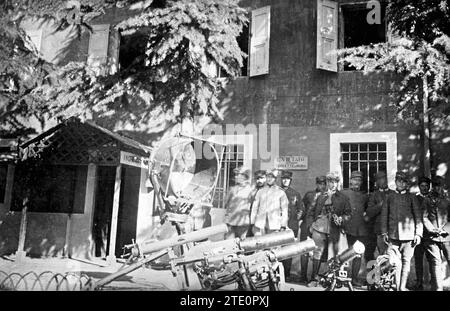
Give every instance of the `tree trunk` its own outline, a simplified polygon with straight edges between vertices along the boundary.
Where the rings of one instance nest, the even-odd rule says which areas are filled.
[[[423,134],[422,132],[423,138],[423,162],[424,176],[430,178],[431,176],[431,166],[430,137],[430,133],[429,110],[429,105],[428,80],[426,74],[423,77]]]

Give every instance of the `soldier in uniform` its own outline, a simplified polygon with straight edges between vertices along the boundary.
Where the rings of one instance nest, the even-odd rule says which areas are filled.
[[[351,215],[351,208],[348,198],[341,193],[338,189],[340,179],[338,173],[329,173],[327,176],[327,186],[328,190],[317,198],[316,205],[308,211],[307,219],[310,224],[310,232],[317,248],[313,251],[313,274],[312,281],[307,285],[310,287],[316,287],[318,284],[318,274],[320,267],[321,257],[327,246],[329,251],[328,257],[332,257],[343,251],[340,238],[341,239],[344,223],[350,219]]]
[[[302,200],[300,193],[295,190],[291,187],[292,178],[293,172],[285,170],[281,172],[281,189],[285,192],[289,202],[288,207],[288,227],[293,231],[296,238],[297,238],[299,229],[299,222],[302,217],[304,212],[304,208]],[[286,279],[290,279],[290,274],[292,262],[292,258],[283,261],[285,275]]]
[[[383,203],[386,199],[387,195],[393,192],[388,186],[387,176],[385,172],[381,171],[376,174],[376,190],[370,195],[366,211],[364,215],[365,219],[368,224],[369,236],[369,240],[366,246],[365,256],[368,261],[375,259],[374,253],[376,248],[378,250],[378,254],[380,255],[384,254],[388,246],[381,234],[381,210]]]
[[[307,223],[306,216],[308,212],[316,203],[318,197],[326,191],[326,176],[320,176],[316,178],[316,189],[312,191],[306,193],[303,199],[304,208],[304,212],[300,220],[301,221],[300,230],[300,241],[306,240],[310,234],[309,229],[310,224]],[[304,283],[308,283],[307,274],[309,258],[309,254],[305,254],[301,256],[301,271],[300,282]]]
[[[421,213],[417,197],[409,192],[408,185],[409,179],[406,173],[401,172],[397,172],[395,178],[396,188],[395,192],[388,194],[383,204],[381,214],[381,231],[386,242],[389,243],[388,254],[400,265],[397,269],[396,276],[397,290],[406,291],[406,285],[410,270],[411,259],[414,254],[414,247],[420,243],[423,231],[422,213]]]
[[[254,235],[256,236],[287,229],[288,223],[288,199],[284,191],[275,183],[279,170],[273,169],[266,171],[266,184],[263,188],[259,190],[255,197],[251,213],[251,222],[254,226]]]
[[[440,176],[436,176],[432,182],[433,189],[429,196],[424,198],[422,207],[424,211],[423,216],[424,233],[423,238],[423,245],[428,263],[429,263],[431,279],[431,289],[437,291],[442,291],[444,276],[442,268],[442,259],[441,252],[448,258],[448,242],[447,244],[449,234],[448,229],[448,225],[450,214],[450,202],[446,196],[444,196],[444,179]]]
[[[254,236],[253,222],[252,221],[251,216],[251,212],[253,208],[255,198],[257,193],[265,186],[266,182],[266,171],[264,170],[258,170],[254,173],[255,183],[253,186],[252,194],[251,198],[250,207],[250,217],[249,215],[250,221],[250,227],[247,234],[247,237],[251,237]]]
[[[228,232],[225,237],[226,239],[239,237],[241,239],[245,238],[249,229],[250,223],[250,207],[253,193],[253,189],[250,183],[250,170],[243,167],[239,167],[234,170],[236,185],[231,188],[225,200],[226,211],[225,214],[225,222],[229,228]]]
[[[364,216],[367,206],[368,199],[367,194],[361,191],[361,187],[363,179],[363,173],[359,171],[355,171],[351,173],[350,182],[350,189],[343,190],[342,193],[349,198],[350,204],[352,211],[350,220],[345,225],[345,229],[347,237],[348,245],[350,247],[357,241],[359,241],[365,245],[367,245],[368,237],[368,231],[367,224],[364,220]],[[352,260],[352,282],[354,286],[362,286],[362,283],[358,279],[358,275],[361,265],[361,258],[359,257]]]
[[[418,244],[415,248],[414,253],[414,257],[416,277],[416,283],[414,289],[417,290],[423,290],[423,281],[424,267],[423,262],[425,251],[423,244]],[[421,177],[418,181],[419,191],[417,194],[417,198],[420,206],[422,209],[423,205],[424,199],[428,197],[430,192],[431,180],[426,177]],[[422,212],[423,214],[423,209]]]

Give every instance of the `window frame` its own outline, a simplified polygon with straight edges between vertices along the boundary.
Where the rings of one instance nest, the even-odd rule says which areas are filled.
[[[357,133],[330,133],[330,156],[329,163],[330,171],[336,172],[339,174],[341,182],[339,187],[342,187],[342,182],[343,178],[342,174],[341,157],[341,143],[386,143],[386,168],[389,187],[395,187],[395,174],[397,170],[397,132],[359,132]]]
[[[365,1],[358,1],[356,0],[352,2],[338,3],[338,41],[337,43],[338,49],[342,49],[346,48],[345,45],[345,29],[344,22],[345,24],[343,8],[347,7],[356,6],[362,6],[366,7],[369,0]],[[385,11],[384,19],[385,27],[385,42],[392,42],[392,33],[390,29],[390,24]],[[338,55],[338,68],[337,73],[357,72],[361,72],[362,70],[344,70],[344,64],[340,63],[339,60],[340,57]],[[380,0],[383,9],[383,4],[384,0]],[[387,6],[387,3],[384,3],[384,10]]]
[[[253,149],[253,139],[254,139],[253,135],[213,135],[208,138],[209,140],[219,142],[222,144],[229,146],[232,145],[243,145],[244,147],[243,156],[244,154],[243,161],[243,166],[250,169],[250,183],[252,180],[252,171]],[[224,176],[225,179],[223,184],[227,186],[223,189],[224,193],[224,199],[229,187],[229,176]],[[225,209],[225,206],[218,206],[213,208],[221,209]],[[223,163],[223,158],[222,160],[221,166]],[[215,194],[215,188],[214,191]]]

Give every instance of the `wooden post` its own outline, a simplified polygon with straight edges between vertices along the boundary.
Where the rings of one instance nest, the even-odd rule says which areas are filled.
[[[5,207],[6,211],[9,211],[11,206],[12,192],[13,191],[14,177],[15,165],[13,164],[8,164],[7,175],[6,185],[5,192]]]
[[[428,107],[429,109],[428,100],[428,82],[427,77],[425,74],[423,77],[423,140],[423,160],[424,176],[430,178],[431,176],[431,167],[430,163],[431,159],[430,148],[430,142],[429,119],[429,114]]]
[[[29,189],[26,194],[25,198],[23,198],[21,219],[19,235],[19,239],[18,248],[15,254],[15,260],[16,262],[20,262],[24,260],[26,256],[25,245],[26,234],[27,220],[27,211],[29,199]]]
[[[117,229],[118,219],[118,215],[120,198],[121,178],[122,166],[120,163],[116,168],[115,183],[114,187],[113,206],[111,223],[110,234],[110,239],[109,250],[108,254],[107,259],[108,264],[112,265],[116,260],[115,252],[116,246]]]
[[[73,214],[69,213],[68,212],[67,217],[66,230],[65,243],[63,251],[63,256],[67,258],[69,258],[71,257],[70,250],[70,245],[71,227],[71,222],[72,220],[71,215]]]

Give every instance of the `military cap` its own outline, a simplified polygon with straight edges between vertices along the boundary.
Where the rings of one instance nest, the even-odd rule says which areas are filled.
[[[400,180],[404,181],[409,182],[409,177],[407,173],[401,171],[397,171],[396,175],[395,176],[395,180]]]
[[[382,171],[380,171],[376,173],[375,178],[378,179],[382,178],[386,178],[387,176],[386,172]]]
[[[426,184],[431,185],[431,179],[427,177],[422,176],[422,178],[421,176],[418,180],[418,184],[420,185],[422,183],[428,183]]]
[[[266,176],[271,175],[276,178],[277,177],[278,177],[279,170],[275,168],[271,169],[266,170]]]
[[[287,170],[283,170],[282,172],[281,170],[281,178],[285,178],[292,179],[293,174],[292,172]]]
[[[319,176],[317,177],[316,178],[316,183],[326,183],[326,176]]]
[[[435,176],[434,178],[433,176],[432,183],[433,187],[441,187],[445,185],[445,181],[443,177],[441,176]]]
[[[265,177],[266,175],[266,171],[264,170],[257,170],[254,174],[255,178]]]
[[[338,173],[336,172],[331,172],[327,174],[326,177],[327,180],[338,181],[340,180],[340,177]]]
[[[250,171],[249,169],[242,166],[238,166],[240,167],[237,167],[233,170],[235,174],[239,174],[246,175],[244,176],[250,177]]]
[[[355,171],[351,172],[351,178],[363,178],[363,173],[360,171]]]

